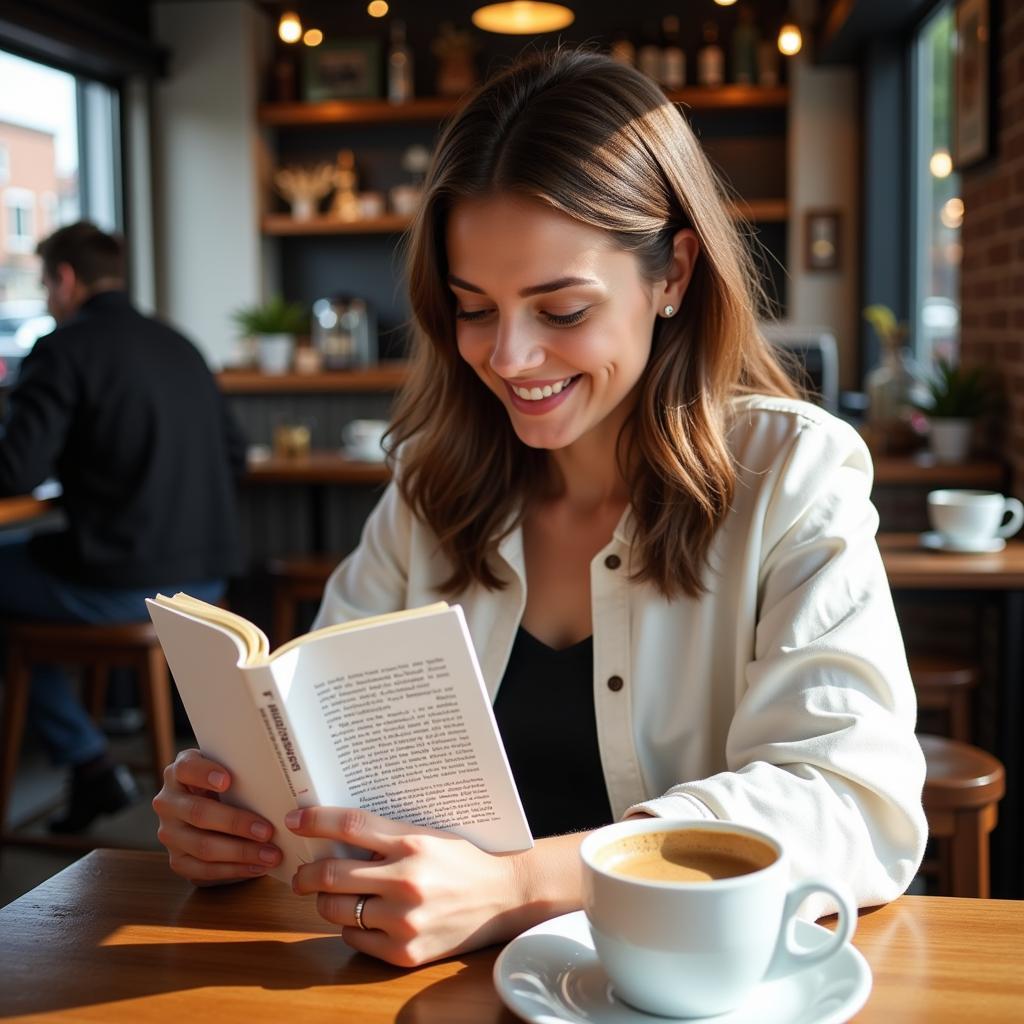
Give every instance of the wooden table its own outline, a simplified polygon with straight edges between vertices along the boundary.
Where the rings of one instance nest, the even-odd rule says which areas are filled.
[[[7,526],[29,522],[40,518],[50,510],[53,502],[38,499],[30,495],[0,498],[0,526]]]
[[[999,672],[995,684],[995,705],[998,711],[993,729],[992,752],[1005,764],[1007,788],[999,809],[999,823],[991,836],[993,895],[1007,898],[1024,899],[1024,746],[1019,735],[1024,718],[1024,540],[1011,539],[1003,551],[991,554],[962,554],[932,551],[921,548],[917,534],[881,533],[878,540],[891,588],[920,594],[947,591],[966,593],[989,593],[1000,607]]]
[[[90,1022],[269,1021],[435,1024],[512,1024],[516,1018],[503,1008],[490,980],[497,946],[413,971],[401,970],[352,952],[315,913],[313,905],[270,879],[213,889],[195,889],[170,873],[162,853],[96,851],[0,911],[0,1016],[17,1021]],[[1024,1003],[1024,902],[905,897],[890,906],[863,914],[854,941],[871,965],[875,987],[857,1022],[888,1024],[1019,1021]]]
[[[249,460],[244,478],[246,484],[277,484],[281,483],[316,484],[383,484],[391,477],[385,463],[361,461],[347,458],[339,451],[312,451],[308,455],[292,457],[271,456],[267,458]]]

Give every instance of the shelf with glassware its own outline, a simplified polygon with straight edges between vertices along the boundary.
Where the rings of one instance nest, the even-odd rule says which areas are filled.
[[[261,124],[277,127],[314,127],[328,125],[401,123],[440,120],[454,112],[462,100],[450,97],[423,97],[400,103],[392,103],[386,100],[327,100],[315,102],[270,102],[259,105],[258,119]],[[673,102],[694,110],[784,109],[788,105],[789,91],[787,86],[766,87],[730,84],[716,87],[695,86],[666,91],[666,96]]]
[[[321,215],[300,219],[288,214],[269,214],[262,217],[261,228],[264,235],[277,236],[327,235],[336,234],[380,234],[401,233],[412,224],[412,217],[392,214],[349,222],[330,216]],[[733,216],[755,223],[781,223],[787,220],[789,212],[788,202],[784,199],[747,200],[731,205]]]

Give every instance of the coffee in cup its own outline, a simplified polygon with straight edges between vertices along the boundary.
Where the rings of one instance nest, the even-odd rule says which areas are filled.
[[[781,841],[759,830],[731,822],[636,819],[607,826],[589,835],[581,845],[584,904],[596,952],[618,998],[642,1011],[669,1017],[708,1016],[727,1012],[740,1004],[760,982],[784,976],[832,958],[848,943],[856,926],[856,906],[843,886],[818,877],[790,884],[788,859]],[[791,923],[804,899],[818,891],[830,894],[840,910],[836,932],[815,949],[793,949],[789,943]]]
[[[930,492],[927,497],[928,516],[932,526],[950,545],[966,547],[983,546],[998,538],[1006,538],[1016,534],[1024,523],[1024,506],[1018,499],[993,492],[961,489],[944,489]]]
[[[596,865],[609,872],[629,878],[669,882],[704,882],[749,874],[767,867],[777,859],[776,849],[756,838],[739,832],[722,832],[688,828],[669,831],[644,832],[626,836],[602,848],[595,857]]]

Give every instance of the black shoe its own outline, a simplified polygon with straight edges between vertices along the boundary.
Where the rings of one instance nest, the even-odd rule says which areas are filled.
[[[53,834],[74,834],[82,832],[100,815],[116,813],[139,799],[139,792],[133,777],[126,766],[114,763],[84,778],[75,777],[72,782],[70,802],[64,815],[49,822],[48,827]]]

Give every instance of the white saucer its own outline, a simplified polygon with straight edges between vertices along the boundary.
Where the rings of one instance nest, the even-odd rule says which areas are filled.
[[[922,546],[931,550],[953,553],[994,553],[1002,551],[1006,546],[1006,540],[999,537],[968,543],[957,542],[950,539],[937,532],[927,532],[920,535],[920,542]]]
[[[649,1015],[617,1000],[595,953],[585,914],[581,910],[543,923],[514,938],[498,957],[493,974],[497,990],[507,1008],[530,1024],[670,1024],[673,1019]],[[726,1014],[705,1018],[686,1018],[684,1024],[712,1021],[716,1024],[839,1024],[848,1020],[864,1005],[871,990],[871,970],[861,954],[849,945],[828,962],[758,986],[741,1006]],[[794,938],[802,947],[813,948],[832,934],[817,924],[796,920]]]

